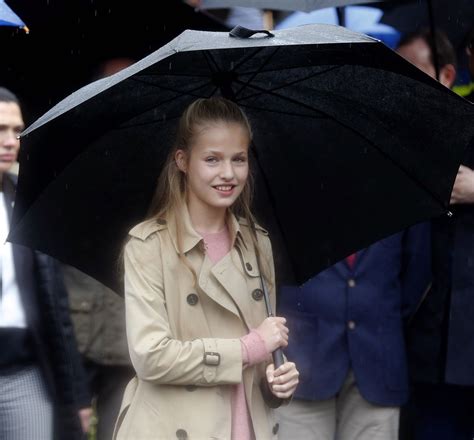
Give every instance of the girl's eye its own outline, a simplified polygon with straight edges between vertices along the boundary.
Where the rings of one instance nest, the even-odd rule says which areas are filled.
[[[245,163],[247,161],[246,157],[238,157],[233,160],[236,162],[241,163]]]
[[[205,161],[209,163],[216,163],[218,159],[217,158],[213,156],[210,156],[206,158]]]

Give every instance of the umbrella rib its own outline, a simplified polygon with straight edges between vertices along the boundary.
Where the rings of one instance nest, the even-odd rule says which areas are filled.
[[[169,102],[174,101],[177,97],[175,96],[160,102],[159,104],[155,104],[152,106],[143,110],[143,111],[133,116],[135,118],[142,115],[149,111]],[[201,95],[190,93],[200,89],[200,88],[204,87],[209,84],[208,83],[199,86],[185,93],[182,93],[178,96],[183,96],[187,95],[199,98],[206,97]],[[146,122],[139,124],[131,124],[121,125],[120,128],[123,129],[142,125],[146,125],[150,122]],[[150,85],[155,86],[155,84],[147,84]],[[175,90],[169,89],[170,90],[176,92]],[[157,120],[151,121],[156,122]],[[214,92],[215,94],[215,89]]]
[[[217,63],[208,50],[202,52],[205,58],[209,68],[209,70],[211,73],[220,72],[221,70],[218,65]],[[216,69],[214,71],[211,65],[212,63]]]
[[[336,119],[335,117],[321,110],[315,108],[309,105],[285,96],[266,90],[254,85],[250,85],[248,86],[264,92],[281,99],[301,106],[310,110],[324,114],[335,121],[364,139],[377,150],[381,154],[398,168],[406,174],[409,178],[415,182],[422,188],[437,202],[446,210],[446,207],[442,200],[435,194],[421,181],[411,174],[391,157],[381,149],[367,137],[352,127],[341,121]]]
[[[288,112],[261,107],[258,107],[241,103],[239,101],[239,106],[249,109],[260,111],[265,111],[289,116],[306,117],[313,119],[329,119],[329,117],[325,114],[318,115],[314,115],[292,112]]]
[[[326,69],[327,70],[317,72],[300,79],[295,80],[291,82],[287,83],[284,84],[271,89],[261,89],[266,91],[262,92],[252,94],[254,95],[249,95],[242,99],[247,99],[262,95],[272,91],[279,90],[284,88],[315,77],[319,75],[321,75],[341,67],[342,66],[333,66],[333,67]]]
[[[247,86],[261,71],[269,62],[274,55],[278,52],[279,48],[278,46],[265,60],[260,66],[257,71],[255,71],[245,84],[235,93],[236,100],[238,96],[241,92],[247,88]]]
[[[170,91],[176,93],[180,96],[189,95],[189,96],[202,97],[201,95],[196,95],[191,92],[193,92],[210,84],[211,83],[207,82],[187,91],[178,90],[158,84],[146,81],[142,79],[133,78],[133,80],[142,84],[144,84],[148,86],[155,87],[163,90]],[[160,104],[169,102],[171,100],[176,99],[176,97],[174,97],[160,103]]]
[[[232,68],[231,71],[235,71],[244,64],[248,61],[253,58],[261,51],[266,47],[261,47],[259,48],[258,48],[251,54],[246,57],[245,57],[239,61],[237,65]]]
[[[188,77],[205,78],[209,78],[209,74],[204,74],[202,75],[196,74],[176,73],[154,72],[156,73],[149,73],[141,75],[136,75],[130,78],[131,79],[136,79],[137,77],[158,76],[168,76],[175,77],[173,76],[182,77]]]

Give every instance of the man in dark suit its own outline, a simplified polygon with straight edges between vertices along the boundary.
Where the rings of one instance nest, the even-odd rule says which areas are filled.
[[[0,194],[0,354],[0,440],[52,440],[55,434],[60,440],[82,438],[82,431],[78,414],[85,419],[90,412],[90,401],[69,315],[67,297],[58,263],[48,256],[28,248],[6,242],[14,200],[16,177],[8,172],[16,160],[19,147],[18,135],[23,128],[23,120],[18,100],[9,90],[0,87],[0,179],[2,187]]]
[[[443,216],[432,221],[433,279],[432,287],[413,319],[408,332],[409,361],[414,393],[410,403],[406,410],[407,420],[411,420],[410,438],[418,440],[471,440],[474,436],[474,243],[474,144],[467,152],[456,178],[451,198],[452,217]],[[425,30],[405,37],[399,44],[398,52],[430,76],[435,77],[434,61],[432,52],[433,38],[430,32]],[[438,32],[435,36],[440,75],[439,80],[445,87],[451,87],[455,79],[456,56],[452,46],[444,33]],[[470,70],[474,78],[473,32],[467,43]]]
[[[278,314],[286,317],[290,333],[290,342],[286,353],[288,358],[297,364],[300,372],[300,382],[291,405],[279,410],[280,424],[279,439],[330,440],[372,439],[398,440],[399,407],[408,400],[409,388],[404,338],[404,322],[411,313],[429,284],[431,274],[430,267],[429,228],[428,224],[421,224],[380,241],[322,272],[300,288],[283,287],[280,292]]]

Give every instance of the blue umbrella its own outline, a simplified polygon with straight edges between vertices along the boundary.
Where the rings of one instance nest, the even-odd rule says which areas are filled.
[[[9,26],[22,28],[28,32],[28,28],[18,15],[2,0],[0,0],[0,26]]]
[[[384,12],[375,7],[361,6],[347,6],[344,8],[345,16],[345,27],[357,32],[363,33],[378,39],[385,43],[389,47],[394,48],[400,39],[400,34],[395,28],[379,22]],[[336,8],[326,8],[317,10],[307,13],[298,11],[291,14],[275,26],[275,29],[282,29],[294,27],[302,25],[319,23],[328,24],[340,24]]]

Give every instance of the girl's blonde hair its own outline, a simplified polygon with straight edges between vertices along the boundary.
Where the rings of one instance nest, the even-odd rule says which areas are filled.
[[[163,169],[159,177],[157,187],[149,211],[148,218],[168,218],[167,214],[171,212],[175,213],[178,249],[181,260],[191,271],[196,281],[196,274],[185,257],[182,248],[182,231],[181,216],[177,213],[183,203],[186,203],[186,195],[187,189],[186,176],[177,166],[175,158],[177,150],[182,150],[188,159],[194,141],[201,130],[218,123],[236,123],[243,127],[248,134],[249,144],[252,140],[252,130],[248,118],[239,106],[233,102],[220,97],[198,99],[191,103],[184,112],[179,121],[175,142],[167,158]],[[249,176],[239,197],[230,208],[231,212],[238,217],[243,217],[249,225],[253,244],[257,257],[261,254],[255,230],[255,219],[250,210],[253,190],[253,180],[252,175],[249,171]],[[264,274],[268,273],[267,269],[261,268]]]

